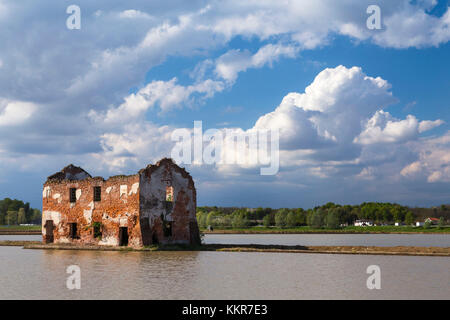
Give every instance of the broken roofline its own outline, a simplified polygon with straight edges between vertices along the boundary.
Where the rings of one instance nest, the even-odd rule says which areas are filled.
[[[181,173],[184,178],[189,178],[192,182],[192,177],[184,168],[177,165],[173,159],[169,158],[163,158],[153,165],[151,163],[144,168],[139,170],[136,174],[126,175],[116,175],[109,177],[107,180],[100,176],[93,177],[86,171],[82,168],[71,164],[65,167],[60,171],[48,177],[46,183],[68,181],[100,180],[104,182],[124,178],[129,178],[137,176],[145,172],[151,173],[163,164],[168,163],[174,165],[179,168]],[[76,176],[81,174],[85,174],[83,178],[76,178]]]

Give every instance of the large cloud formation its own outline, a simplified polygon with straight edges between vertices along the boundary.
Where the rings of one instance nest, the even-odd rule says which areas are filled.
[[[322,178],[341,174],[353,165],[355,178],[359,178],[374,174],[374,162],[378,167],[400,161],[399,167],[406,164],[402,158],[406,148],[414,154],[417,148],[408,147],[408,143],[422,143],[419,135],[444,123],[440,119],[420,121],[413,115],[409,115],[404,119],[397,119],[384,109],[396,100],[391,91],[391,85],[385,80],[379,77],[374,78],[365,74],[360,67],[347,68],[342,65],[335,68],[328,68],[319,73],[311,84],[306,88],[304,93],[293,92],[286,95],[274,111],[260,117],[251,129],[227,128],[222,130],[225,137],[227,133],[246,136],[257,130],[278,129],[280,136],[281,161],[284,171],[301,166],[313,175],[318,175]],[[137,93],[141,102],[128,105],[129,101],[136,98],[136,94],[132,94],[124,103],[107,111],[104,116],[98,115],[96,125],[113,131],[104,133],[101,140],[104,152],[103,161],[110,165],[117,164],[117,158],[126,155],[143,159],[148,156],[147,151],[143,154],[139,150],[152,150],[156,153],[155,140],[165,147],[164,152],[175,145],[168,133],[175,128],[162,127],[157,128],[144,121],[140,114],[126,108],[137,108],[142,112],[154,106],[154,97],[159,95],[153,86],[152,94]],[[243,168],[258,166],[257,162],[244,162],[241,166],[215,165],[217,172],[228,173],[239,171]],[[110,126],[111,115],[117,115],[121,125],[120,130]],[[225,156],[237,151],[228,149],[225,143],[222,152],[222,162],[226,163]],[[397,168],[396,177],[405,176],[406,169]],[[435,176],[434,182],[446,175]],[[148,93],[148,86],[141,90]],[[150,133],[143,137],[142,132]]]

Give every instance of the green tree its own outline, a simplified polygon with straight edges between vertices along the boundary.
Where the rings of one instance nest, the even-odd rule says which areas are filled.
[[[205,228],[206,226],[206,218],[207,214],[205,212],[201,211],[200,211],[196,213],[197,221],[197,222],[200,228]]]
[[[256,209],[254,213],[255,219],[260,220],[264,218],[266,214],[266,211],[262,208],[260,207]]]
[[[26,222],[27,223],[31,222],[31,218],[33,211],[30,206],[30,203],[26,202],[28,203],[25,203],[24,208],[25,212]]]
[[[215,213],[214,211],[210,211],[212,212],[208,213],[206,220],[206,226],[215,226]]]
[[[31,223],[29,222],[40,223],[41,218],[40,215],[40,210],[36,209],[31,208],[29,203],[24,203],[23,201],[15,199],[13,200],[9,198],[4,198],[6,199],[0,200],[0,225],[7,224],[8,220],[7,215],[8,211],[17,212],[22,208],[25,210],[25,221],[23,220],[23,216],[21,213],[21,223]],[[39,213],[39,218],[36,213],[37,221],[35,222],[33,221],[33,217],[35,210]]]
[[[320,209],[314,211],[311,217],[310,226],[313,228],[320,228],[324,226],[324,223],[326,211],[325,210],[320,208]]]
[[[376,214],[377,208],[375,203],[366,203],[362,205],[361,210],[361,217],[365,219],[376,220]]]
[[[383,219],[385,223],[391,222],[393,218],[392,213],[391,215],[390,209],[386,208],[385,209],[383,213]]]
[[[322,206],[322,208],[326,209],[330,209],[335,207],[339,205],[336,205],[336,204],[332,202],[328,202],[328,203]]]
[[[408,211],[405,217],[405,223],[408,225],[412,225],[414,222],[414,218],[415,218],[413,213],[410,211]]]
[[[385,208],[381,207],[377,208],[376,207],[375,212],[376,222],[379,223],[383,221],[384,217]]]
[[[308,209],[306,213],[306,222],[308,226],[311,226],[312,224],[312,220],[314,212],[312,209]]]
[[[287,220],[286,220],[288,212],[288,210],[286,209],[280,209],[282,210],[278,210],[275,215],[275,225],[278,227],[282,228],[286,226],[287,224]]]
[[[270,214],[268,214],[264,216],[263,219],[263,225],[266,227],[270,227],[272,223]]]
[[[337,229],[339,226],[339,218],[337,213],[337,209],[330,209],[326,217],[326,224],[327,228],[333,229]]]
[[[25,224],[27,223],[26,214],[25,208],[20,208],[18,212],[18,219],[17,217],[18,221],[17,220],[18,224]]]
[[[36,224],[40,224],[42,220],[42,215],[40,210],[38,209],[33,209],[32,219],[31,222]]]
[[[356,221],[360,215],[360,211],[358,207],[354,207],[356,208],[352,208],[352,209],[348,215],[347,220],[344,222],[347,222],[349,225],[354,223],[355,219]]]
[[[221,215],[221,216],[217,218],[219,218],[219,225],[222,227],[231,227],[232,225],[232,217],[229,215]]]
[[[237,214],[233,215],[231,223],[233,228],[244,228],[248,226],[249,222],[242,214]]]
[[[444,228],[445,224],[445,220],[443,216],[441,216],[439,220],[438,225],[439,229],[440,229]]]
[[[392,211],[393,213],[393,218],[395,222],[402,222],[404,219],[404,212],[402,212],[401,208],[397,206],[398,207],[394,207]]]
[[[4,225],[6,224],[6,220],[5,217],[6,219],[6,214],[4,212],[0,211],[0,225]]]
[[[17,225],[18,212],[16,211],[8,211],[6,217],[6,221],[8,225]]]
[[[306,213],[302,208],[298,208],[300,209],[296,209],[295,212],[297,223],[297,225],[302,226],[307,224]]]
[[[297,224],[297,217],[295,213],[291,211],[291,212],[288,213],[286,217],[286,226],[289,227],[295,227]]]

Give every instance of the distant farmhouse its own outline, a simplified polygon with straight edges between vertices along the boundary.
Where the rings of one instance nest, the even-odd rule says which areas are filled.
[[[362,220],[357,220],[354,222],[354,226],[374,226],[374,225],[373,221],[365,219],[360,219]]]
[[[73,243],[81,245],[99,245],[139,247],[155,244],[200,244],[200,237],[196,217],[196,191],[192,177],[170,159],[164,158],[154,165],[149,165],[136,174],[128,176],[115,176],[105,180],[101,177],[93,177],[80,167],[69,165],[59,172],[49,177],[44,184],[43,193],[43,206],[42,231],[44,243]]]
[[[436,218],[432,218],[432,217],[430,218],[426,218],[425,221],[426,222],[430,223],[434,225],[437,225],[438,224],[440,219]]]
[[[425,225],[425,223],[429,223],[433,225],[437,225],[439,223],[439,219],[437,218],[427,218],[423,221],[418,221],[416,222],[416,226],[420,227]]]

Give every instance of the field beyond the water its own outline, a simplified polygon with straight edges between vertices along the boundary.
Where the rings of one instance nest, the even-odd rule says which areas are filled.
[[[381,226],[361,227],[351,226],[334,229],[327,229],[325,228],[315,229],[308,226],[305,226],[290,228],[268,227],[254,226],[256,227],[240,228],[214,228],[212,232],[206,229],[201,229],[201,232],[205,234],[367,234],[374,233],[372,234],[404,233],[408,234],[417,233],[450,233],[450,226],[440,228],[436,226],[431,226],[430,228],[407,226]],[[25,235],[27,234],[32,235],[41,234],[41,225],[35,225],[33,226],[0,226],[0,235],[14,235],[12,234]]]
[[[264,227],[254,226],[256,227],[242,228],[215,228],[211,231],[202,228],[201,232],[207,234],[291,234],[314,233],[320,234],[329,233],[352,234],[381,233],[450,233],[450,227],[448,226],[439,229],[436,225],[429,228],[408,226],[373,226],[363,227],[351,226],[334,229],[330,229],[322,228],[316,229],[306,226],[290,228],[268,227]]]
[[[0,235],[37,235],[41,234],[41,226],[39,225],[34,225],[32,226],[0,226]]]

